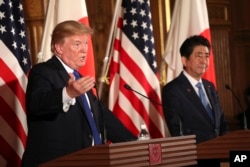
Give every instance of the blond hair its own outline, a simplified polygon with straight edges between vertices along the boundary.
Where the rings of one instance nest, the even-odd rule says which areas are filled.
[[[54,54],[55,52],[55,44],[59,43],[63,43],[66,36],[67,37],[75,35],[90,34],[90,35],[93,34],[93,30],[88,26],[80,22],[72,20],[67,20],[69,21],[60,22],[62,23],[57,24],[52,33],[51,46],[51,50]]]

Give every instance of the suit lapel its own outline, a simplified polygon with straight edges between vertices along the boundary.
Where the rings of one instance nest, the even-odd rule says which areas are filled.
[[[53,56],[50,61],[52,62],[54,66],[59,70],[57,70],[58,72],[58,77],[63,81],[63,85],[66,85],[69,79],[69,75],[61,63],[56,56]],[[77,100],[80,105],[82,109],[82,111],[85,111],[83,103],[80,96],[78,97],[76,97],[76,102]],[[82,113],[86,116],[85,112]]]
[[[201,115],[200,118],[212,125],[213,124],[207,113],[207,112],[201,102],[199,97],[192,86],[188,80],[184,75],[182,72],[179,77],[180,84],[180,88],[184,93],[186,97],[190,102],[196,106],[194,107],[198,109],[191,112],[196,112],[197,115]],[[211,97],[211,92],[210,95]],[[205,118],[207,119],[204,119]]]
[[[216,121],[218,119],[217,110],[215,99],[214,95],[213,97],[213,92],[214,90],[211,84],[205,81],[203,81],[204,87],[210,103],[212,108],[212,110],[214,114],[215,119],[215,124],[219,121]]]
[[[184,75],[183,72],[180,76],[181,85],[180,83],[182,90],[183,88],[182,92],[183,91],[187,99],[189,99],[190,103],[193,103],[196,107],[197,108],[200,110],[203,110],[204,108],[197,94],[192,86],[188,80]]]
[[[54,66],[57,68],[58,68],[58,76],[64,81],[64,85],[66,85],[69,79],[69,75],[65,69],[64,68],[60,61],[55,57],[57,56],[53,56],[51,59],[51,62],[52,60]],[[97,128],[99,128],[98,123],[98,113],[96,108],[94,107],[99,105],[93,104],[95,100],[93,99],[95,98],[92,92],[91,91],[93,90],[91,90],[87,92],[88,97],[91,107],[92,112],[95,120],[97,124]],[[76,98],[76,99],[80,105],[82,109],[84,115],[86,116],[86,115],[83,103],[81,98],[80,96]]]
[[[69,75],[66,70],[65,70],[63,66],[56,56],[54,56],[49,60],[52,62],[53,66],[57,68],[58,69],[57,72],[58,70],[58,75],[61,79],[63,81],[64,85],[66,85],[69,79]]]

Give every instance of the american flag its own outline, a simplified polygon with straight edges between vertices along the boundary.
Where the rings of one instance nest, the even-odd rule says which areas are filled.
[[[27,74],[31,66],[29,48],[27,43],[23,11],[23,7],[20,0],[0,0],[0,167],[18,167],[21,163],[21,158],[25,148],[27,132],[25,102],[25,96],[27,81]]]
[[[153,29],[151,21],[151,17],[150,4],[149,0],[123,0],[117,19],[117,26],[115,32],[114,46],[110,68],[110,90],[109,107],[114,113],[134,135],[138,135],[141,124],[146,124],[148,130],[152,138],[156,138],[165,137],[167,133],[167,130],[161,105],[161,100],[159,78],[158,74],[154,42]],[[133,91],[124,88],[125,83],[135,90],[150,99],[148,99]]]

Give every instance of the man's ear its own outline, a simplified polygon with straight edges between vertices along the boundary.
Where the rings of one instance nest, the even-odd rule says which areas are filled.
[[[60,56],[63,52],[63,49],[60,44],[55,44],[55,47],[54,45],[56,53],[58,53]]]
[[[186,67],[187,65],[187,58],[183,56],[182,55],[181,59],[183,66]]]

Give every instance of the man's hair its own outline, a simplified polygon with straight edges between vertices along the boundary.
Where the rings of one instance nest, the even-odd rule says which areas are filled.
[[[210,50],[211,46],[210,43],[207,38],[204,37],[200,35],[193,35],[195,36],[191,36],[185,40],[182,44],[180,48],[180,55],[185,57],[188,58],[189,58],[192,53],[194,49],[194,47],[199,46],[199,45],[206,46],[208,49],[210,54]]]
[[[52,33],[51,42],[51,50],[54,54],[55,48],[56,47],[54,47],[56,43],[63,43],[66,36],[67,37],[75,35],[89,34],[93,34],[93,30],[91,28],[84,24],[80,22],[72,20],[67,20],[69,21],[60,22],[62,23],[57,24]]]

